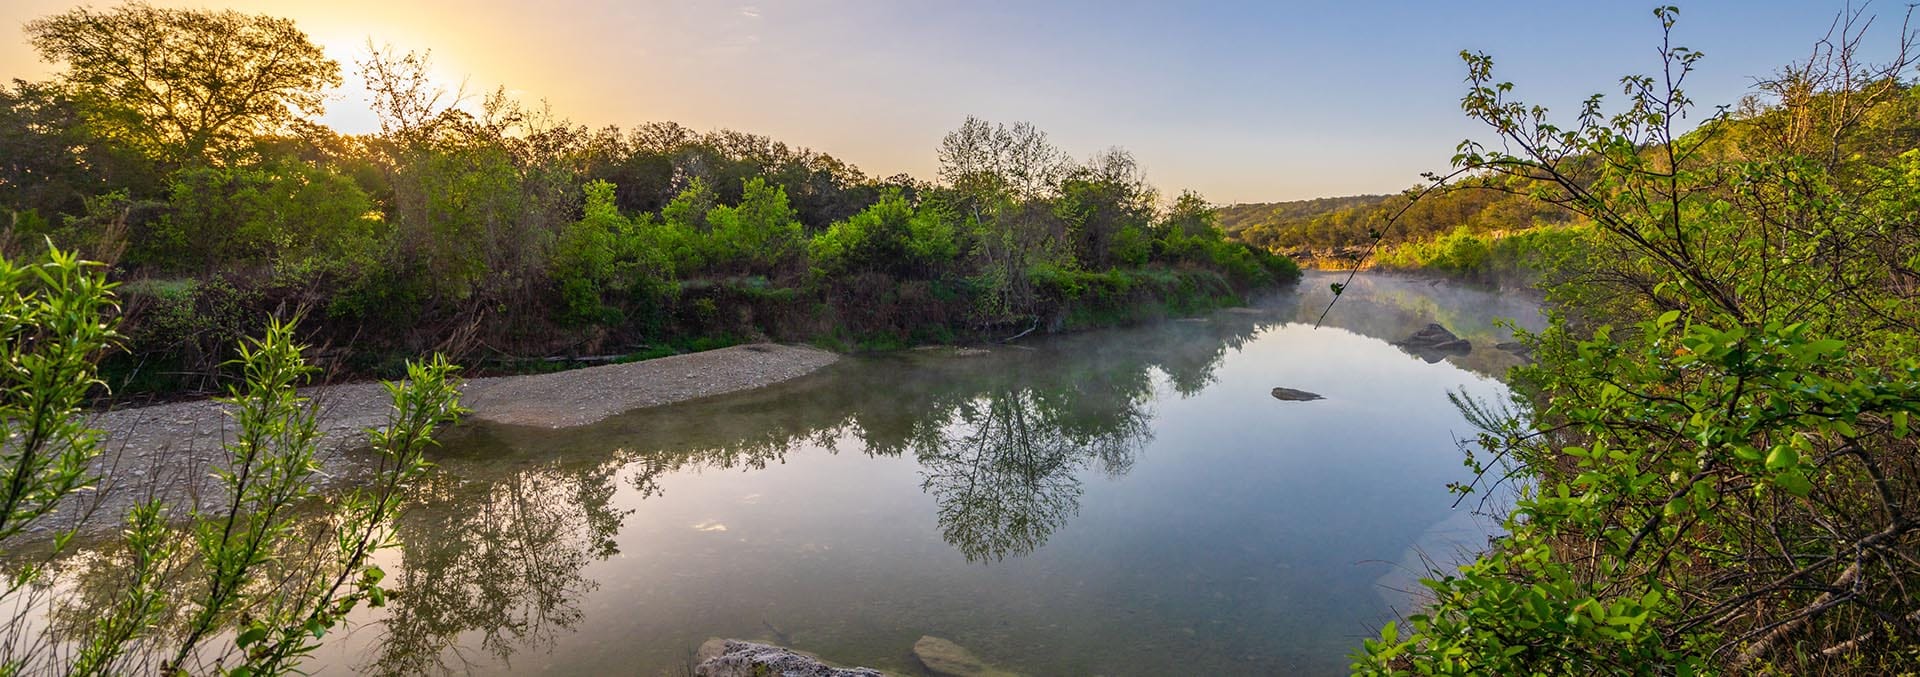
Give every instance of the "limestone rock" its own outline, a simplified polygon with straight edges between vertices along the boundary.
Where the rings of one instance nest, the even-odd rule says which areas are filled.
[[[1283,387],[1276,387],[1272,389],[1271,393],[1274,398],[1284,401],[1310,401],[1324,399],[1324,397],[1318,394],[1301,390]]]
[[[913,646],[914,655],[933,677],[1021,677],[1017,674],[997,669],[986,664],[966,649],[949,640],[930,636],[922,636]]]
[[[727,640],[719,637],[714,637],[708,639],[700,645],[693,656],[692,663],[696,666],[718,657],[725,653]]]
[[[738,640],[723,640],[718,655],[700,662],[695,669],[695,676],[704,677],[885,677],[884,673],[868,668],[840,668],[829,665],[816,658],[786,648]],[[702,654],[710,650],[715,640],[710,640],[701,648]]]

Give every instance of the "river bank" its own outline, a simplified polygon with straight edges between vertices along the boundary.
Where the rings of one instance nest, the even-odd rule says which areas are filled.
[[[558,429],[586,425],[627,411],[762,387],[802,376],[837,361],[840,355],[817,348],[761,343],[629,363],[598,366],[553,373],[476,378],[465,382],[463,400],[471,419],[498,424]],[[77,527],[89,530],[115,526],[133,504],[155,496],[174,506],[218,507],[221,493],[212,472],[227,457],[223,445],[233,429],[224,405],[210,398],[101,412],[92,425],[103,432],[105,453],[94,461],[95,490],[77,495],[63,511],[37,529],[47,531]],[[378,381],[318,386],[304,390],[319,410],[319,476],[322,487],[346,485],[363,475],[377,459],[366,447],[365,430],[384,424],[392,401]]]

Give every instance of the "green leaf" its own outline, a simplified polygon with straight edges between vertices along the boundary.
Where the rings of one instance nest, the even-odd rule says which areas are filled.
[[[1811,484],[1799,470],[1793,469],[1779,474],[1774,477],[1774,484],[1784,490],[1796,496],[1804,497],[1811,492]]]
[[[1810,342],[1806,345],[1805,349],[1808,354],[1812,356],[1818,356],[1836,353],[1844,349],[1845,343],[1842,341],[1834,339],[1823,339]]]
[[[1768,470],[1776,471],[1798,466],[1800,458],[1798,452],[1789,445],[1782,444],[1774,447],[1767,457],[1765,465]]]

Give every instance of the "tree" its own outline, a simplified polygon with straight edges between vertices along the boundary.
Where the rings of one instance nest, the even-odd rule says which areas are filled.
[[[880,200],[847,220],[837,222],[811,240],[809,252],[814,268],[823,277],[872,272],[886,273],[898,279],[938,277],[957,253],[954,228],[943,211],[932,207],[916,210],[897,187],[882,192]]]
[[[230,156],[254,135],[276,131],[301,116],[321,113],[324,90],[340,85],[339,66],[288,19],[226,11],[167,9],[136,2],[105,11],[84,7],[27,23],[26,30],[32,45],[46,61],[65,64],[64,81],[86,101],[91,122],[107,136],[121,138],[173,163]]]
[[[1061,182],[1054,212],[1067,223],[1074,254],[1084,266],[1093,269],[1105,269],[1117,263],[1139,264],[1144,262],[1144,238],[1153,214],[1154,191],[1147,185],[1130,153],[1116,147],[1097,155],[1085,166],[1072,169]]]
[[[216,273],[225,268],[271,265],[289,268],[306,264],[344,265],[369,257],[375,223],[366,217],[372,206],[369,197],[345,176],[297,162],[276,162],[254,167],[198,167],[177,173],[172,183],[170,211],[147,230],[133,254],[134,261],[157,269]]]
[[[763,178],[755,177],[744,182],[742,199],[738,205],[713,207],[706,213],[706,221],[712,227],[709,236],[713,254],[713,263],[754,274],[778,275],[796,268],[794,263],[803,259],[806,253],[803,230],[790,206],[785,189],[770,185]]]
[[[66,88],[54,83],[37,83],[15,80],[10,88],[0,86],[0,209],[10,210],[24,217],[56,224],[61,215],[82,215],[87,197],[124,189],[141,196],[156,193],[163,180],[147,158],[122,146],[107,143],[83,123],[80,107]],[[26,229],[14,221],[16,233]]]
[[[1491,57],[1469,52],[1465,112],[1494,131],[1497,143],[1462,143],[1454,162],[1462,171],[1535,182],[1534,197],[1593,222],[1576,278],[1548,289],[1560,305],[1549,329],[1535,337],[1536,363],[1514,373],[1526,397],[1509,410],[1463,401],[1485,456],[1468,460],[1484,477],[1523,483],[1501,539],[1475,562],[1427,581],[1433,605],[1368,643],[1353,667],[1364,674],[1899,674],[1910,670],[1920,645],[1914,590],[1920,583],[1920,467],[1910,422],[1920,411],[1920,362],[1913,358],[1920,322],[1911,269],[1920,252],[1913,226],[1916,157],[1847,152],[1885,133],[1863,128],[1867,112],[1898,110],[1903,88],[1878,84],[1914,67],[1913,35],[1904,32],[1892,61],[1873,67],[1853,59],[1863,25],[1850,10],[1816,54],[1831,54],[1813,68],[1790,67],[1770,109],[1740,119],[1716,112],[1691,132],[1679,128],[1694,105],[1682,89],[1702,56],[1669,41],[1678,9],[1660,7],[1662,73],[1623,78],[1626,105],[1607,116],[1598,95],[1588,99],[1574,125],[1556,126],[1543,108],[1514,99],[1513,84],[1494,81]]]
[[[1047,135],[1028,122],[1019,122],[1009,126],[969,116],[960,127],[943,137],[939,153],[940,177],[963,193],[980,199],[1003,194],[1022,201],[1040,197],[1051,191],[1070,165],[1066,156],[1048,140]]]

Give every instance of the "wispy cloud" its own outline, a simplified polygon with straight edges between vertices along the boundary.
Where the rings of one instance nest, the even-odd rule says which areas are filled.
[[[759,19],[761,15],[760,7],[752,5],[746,6],[742,6],[736,9],[736,13],[741,16],[750,19]]]

